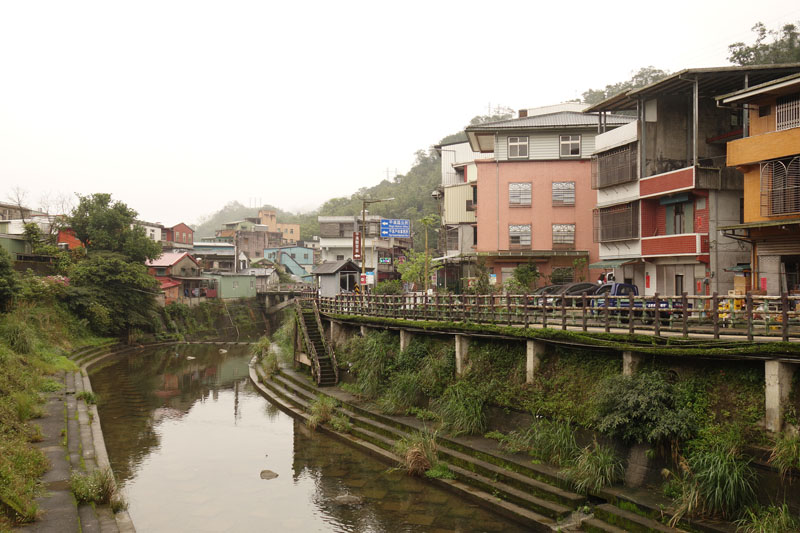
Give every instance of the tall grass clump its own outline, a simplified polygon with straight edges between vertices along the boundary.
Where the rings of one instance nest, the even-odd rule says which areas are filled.
[[[622,479],[624,470],[622,463],[612,448],[598,443],[596,439],[592,444],[582,449],[575,459],[575,463],[562,470],[563,474],[572,482],[579,493],[585,494],[598,491],[604,487],[612,485]]]
[[[769,463],[779,469],[782,478],[785,478],[788,473],[793,469],[800,470],[800,436],[781,433],[776,439],[769,458]]]
[[[292,361],[294,348],[293,344],[293,340],[295,321],[290,319],[284,319],[281,325],[272,335],[272,340],[278,347],[278,357],[280,361],[286,364]]]
[[[370,399],[376,399],[384,389],[393,363],[399,351],[399,342],[390,331],[370,332],[364,337],[355,337],[349,341],[343,350],[339,352],[338,363],[356,376],[355,390],[360,396]]]
[[[440,398],[436,399],[432,404],[433,411],[441,417],[443,426],[448,431],[454,435],[463,434],[483,434],[486,428],[486,422],[485,407],[487,394],[469,381],[461,379],[448,387]]]
[[[29,522],[35,519],[38,508],[35,499],[39,491],[39,479],[47,469],[48,463],[44,455],[40,450],[29,447],[26,439],[19,435],[0,434],[0,530],[10,529],[10,523],[20,523]]]
[[[0,323],[0,340],[18,354],[29,354],[34,352],[37,341],[36,331],[23,317],[15,315],[8,315]]]
[[[439,462],[436,444],[436,433],[425,430],[404,438],[395,442],[394,451],[401,459],[400,465],[408,474],[416,476],[422,476]]]
[[[785,503],[780,506],[774,506],[764,507],[756,506],[745,510],[743,517],[736,521],[737,531],[741,533],[795,533],[800,531],[800,519],[792,514],[787,504]]]
[[[755,500],[756,475],[750,464],[752,460],[741,453],[742,435],[740,427],[719,428],[715,426],[705,431],[703,436],[688,444],[688,454],[680,460],[678,474],[666,472],[676,486],[676,511],[671,520],[671,525],[677,523],[683,516],[706,515],[729,519],[738,515],[742,509],[752,504]]]
[[[312,403],[309,407],[310,416],[307,420],[306,424],[310,429],[315,429],[320,425],[324,424],[330,421],[334,415],[338,402],[332,397],[325,395],[319,395]]]
[[[574,429],[569,419],[561,420],[552,420],[544,418],[537,418],[527,432],[530,437],[530,447],[529,452],[533,457],[557,466],[562,466],[572,463],[579,452],[579,448],[575,439]]]
[[[78,502],[95,503],[103,504],[110,503],[117,496],[116,491],[116,485],[112,471],[108,468],[104,468],[91,471],[87,473],[73,472],[70,477],[70,489]]]
[[[378,399],[378,404],[382,411],[388,414],[403,414],[415,407],[419,407],[423,399],[423,395],[418,373],[417,372],[400,372],[392,375],[385,393]]]

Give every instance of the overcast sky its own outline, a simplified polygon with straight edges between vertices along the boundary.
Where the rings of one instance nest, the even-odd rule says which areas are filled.
[[[552,104],[579,97],[584,90],[625,80],[641,67],[651,65],[666,70],[727,65],[728,43],[754,40],[750,29],[759,19],[770,29],[800,19],[800,3],[788,0],[734,0],[650,2],[419,1],[387,2],[346,2],[61,1],[8,1],[0,3],[0,202],[16,187],[26,191],[29,205],[38,206],[41,197],[106,192],[137,210],[143,219],[172,225],[181,221],[192,223],[235,199],[246,205],[268,203],[292,211],[313,209],[329,198],[350,194],[410,168],[416,150],[425,149],[498,104],[516,109]]]

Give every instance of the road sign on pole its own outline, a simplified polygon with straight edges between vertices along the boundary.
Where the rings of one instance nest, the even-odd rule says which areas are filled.
[[[361,237],[361,232],[353,232],[353,237],[352,254],[353,260],[358,261],[362,260]]]
[[[410,238],[410,220],[406,219],[381,219],[380,224],[380,236],[386,238]]]

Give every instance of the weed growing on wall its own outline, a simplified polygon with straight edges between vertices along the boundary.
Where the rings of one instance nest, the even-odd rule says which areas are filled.
[[[370,331],[363,337],[355,337],[348,342],[344,349],[338,352],[337,364],[353,373],[356,377],[356,389],[359,395],[369,399],[375,399],[384,391],[390,370],[399,350],[399,340],[390,331],[375,332]]]
[[[314,429],[320,425],[324,424],[330,421],[334,415],[338,402],[332,397],[325,395],[318,395],[317,397],[309,407],[310,416],[307,420],[306,424],[309,428]]]
[[[800,518],[792,514],[787,504],[785,503],[779,506],[772,505],[767,507],[755,506],[756,507],[746,509],[743,517],[736,521],[738,527],[737,531],[741,533],[791,533],[800,531]]]
[[[572,482],[578,492],[584,494],[598,491],[604,487],[612,485],[622,479],[624,471],[621,460],[617,457],[613,448],[600,444],[596,441],[582,449],[575,458],[574,463],[562,471],[566,478]]]
[[[478,388],[469,380],[457,381],[447,388],[441,397],[433,401],[432,406],[433,411],[441,417],[443,428],[454,435],[463,434],[482,434],[486,428],[486,418],[485,409],[488,392],[485,388]]]

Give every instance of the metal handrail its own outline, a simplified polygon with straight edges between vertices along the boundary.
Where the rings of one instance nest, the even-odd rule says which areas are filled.
[[[301,305],[299,301],[295,300],[296,313],[303,332],[306,343],[309,349],[311,358],[313,362],[312,370],[314,379],[317,384],[319,384],[321,380],[321,371],[318,358],[315,347],[310,338],[307,327],[304,320]]]
[[[321,318],[317,302],[316,300],[312,300],[312,304],[318,329],[320,333],[320,337],[326,352],[326,353],[330,358],[333,366],[336,383],[338,383],[339,378],[338,367],[336,360],[334,351],[332,346],[325,337]]]

